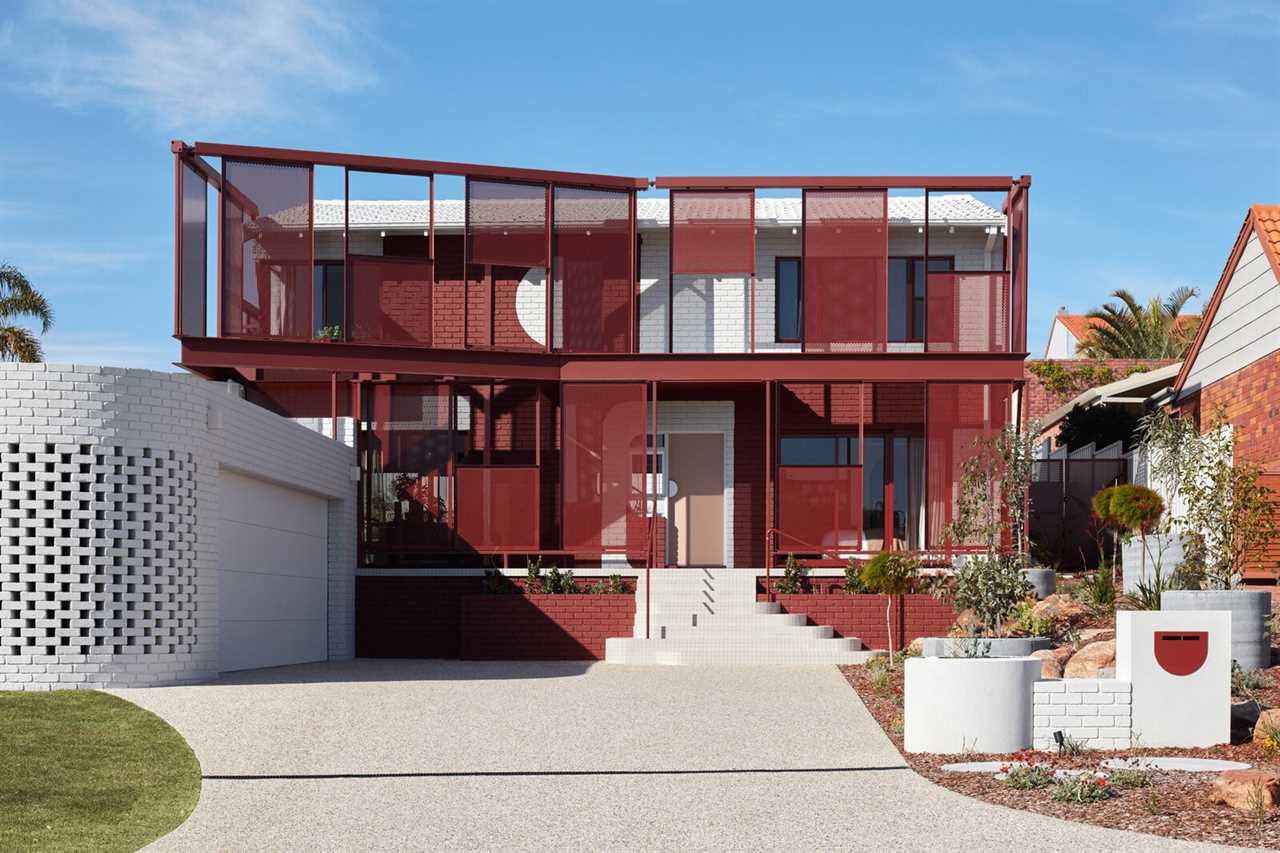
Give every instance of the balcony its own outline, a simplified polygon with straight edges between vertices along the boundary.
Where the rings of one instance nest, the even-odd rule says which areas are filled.
[[[334,355],[353,345],[394,349],[560,356],[779,355],[802,353],[846,357],[892,355],[1015,355],[1025,350],[1028,178],[637,178],[175,141],[175,335],[194,346],[211,339],[332,346]]]

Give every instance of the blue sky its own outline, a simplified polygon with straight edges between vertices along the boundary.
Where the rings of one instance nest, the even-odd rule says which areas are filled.
[[[713,3],[335,3],[301,0],[212,4],[47,2],[0,8],[0,260],[18,264],[54,303],[58,324],[45,341],[49,360],[164,367],[178,357],[172,327],[172,137],[624,174],[1032,174],[1030,349],[1041,350],[1057,306],[1084,312],[1123,286],[1144,297],[1185,283],[1210,293],[1249,203],[1280,201],[1280,6],[1267,0],[1217,0],[1165,4],[1084,2],[995,4]]]

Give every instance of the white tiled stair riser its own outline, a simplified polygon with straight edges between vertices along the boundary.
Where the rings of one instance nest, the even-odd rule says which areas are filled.
[[[632,638],[609,638],[606,643],[606,662],[625,664],[710,665],[785,665],[862,663],[871,655],[856,638],[837,638],[829,626],[810,625],[805,615],[781,613],[780,604],[756,602],[756,572],[730,569],[663,569],[650,572],[651,589],[646,592],[650,609],[649,638],[645,639],[646,580],[642,574],[638,580],[636,621]]]
[[[1036,682],[1033,688],[1033,747],[1039,750],[1057,750],[1053,733],[1059,731],[1091,749],[1108,750],[1124,750],[1133,747],[1132,716],[1132,683],[1115,679],[1055,679]]]

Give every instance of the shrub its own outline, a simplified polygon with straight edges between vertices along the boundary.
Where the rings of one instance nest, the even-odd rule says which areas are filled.
[[[1005,620],[1014,607],[1034,593],[1034,587],[1022,572],[1022,560],[1016,555],[975,555],[955,570],[953,599],[957,610],[971,609],[989,634],[1000,633]]]
[[[483,583],[483,588],[486,593],[495,594],[509,593],[512,589],[512,585],[509,579],[499,570],[486,570],[484,574]]]
[[[1136,583],[1133,590],[1124,597],[1124,602],[1128,609],[1137,610],[1157,611],[1161,609],[1161,598],[1164,591],[1176,588],[1172,580],[1165,580],[1157,578],[1149,582],[1143,580]]]
[[[1120,526],[1129,531],[1139,532],[1144,535],[1151,533],[1164,513],[1164,501],[1157,492],[1144,486],[1128,484],[1112,487],[1110,502],[1110,517]]]
[[[1028,599],[1015,606],[1011,614],[1009,629],[1011,633],[1034,637],[1050,637],[1054,635],[1056,626],[1053,620],[1046,616],[1036,615],[1032,612],[1037,602],[1032,599]]]
[[[1007,787],[1017,790],[1031,790],[1046,787],[1054,782],[1054,775],[1052,769],[1042,764],[1035,764],[1031,765],[1018,765],[1008,768],[1004,782]]]
[[[1124,768],[1113,770],[1109,775],[1108,780],[1111,785],[1120,788],[1146,788],[1151,786],[1152,782],[1148,772],[1137,768]]]
[[[1269,685],[1269,681],[1264,670],[1257,669],[1247,670],[1242,669],[1239,664],[1233,661],[1231,675],[1231,695],[1238,698],[1253,699],[1255,691],[1264,689]]]
[[[629,591],[625,582],[619,574],[615,573],[610,575],[607,579],[601,579],[595,583],[585,588],[587,593],[595,595],[616,595],[627,594]]]
[[[910,591],[918,575],[919,564],[917,560],[908,555],[896,552],[882,552],[870,560],[862,570],[861,579],[869,590],[886,596],[886,625],[888,638],[889,666],[893,666],[894,659],[893,636],[891,614],[893,596],[905,594]]]
[[[1116,602],[1117,592],[1112,572],[1100,569],[1087,576],[1078,588],[1079,597],[1097,610],[1101,611],[1114,609]]]
[[[1053,800],[1058,802],[1087,803],[1093,803],[1116,797],[1117,793],[1104,777],[1092,777],[1086,774],[1062,780],[1053,785],[1051,796]]]
[[[843,587],[843,591],[848,594],[864,594],[869,591],[861,576],[861,567],[859,563],[852,558],[850,558],[844,570],[845,581]]]
[[[782,594],[798,594],[803,592],[807,572],[803,564],[795,558],[794,554],[788,554],[785,562],[783,575],[775,584],[775,592]]]

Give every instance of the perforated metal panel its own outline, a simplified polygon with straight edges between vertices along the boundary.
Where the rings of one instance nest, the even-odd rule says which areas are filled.
[[[804,341],[806,349],[849,352],[883,352],[887,344],[887,193],[883,190],[806,190],[803,194],[804,237],[803,264],[804,292]]]

